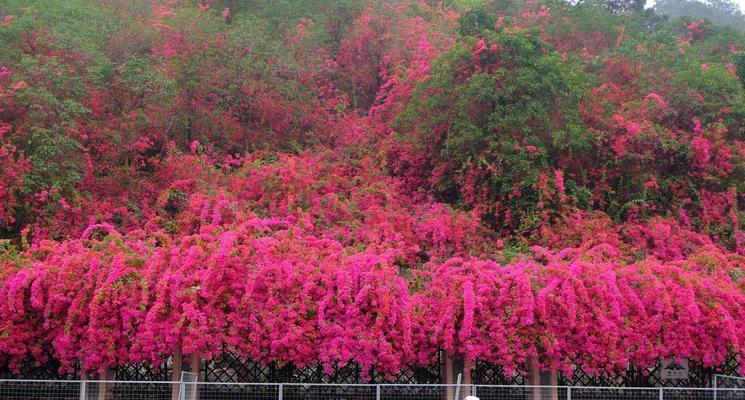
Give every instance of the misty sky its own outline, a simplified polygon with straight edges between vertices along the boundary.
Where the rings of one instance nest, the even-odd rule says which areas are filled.
[[[732,0],[736,3],[739,4],[741,10],[745,11],[745,0]],[[647,0],[646,5],[648,8],[653,6],[655,2],[655,0]]]

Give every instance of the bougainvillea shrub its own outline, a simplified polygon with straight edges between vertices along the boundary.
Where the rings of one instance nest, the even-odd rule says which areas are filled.
[[[412,365],[426,364],[439,348],[470,362],[482,360],[520,374],[536,359],[541,367],[571,374],[577,366],[596,376],[655,364],[660,358],[685,357],[710,367],[745,353],[745,154],[744,34],[692,19],[666,20],[648,11],[611,12],[602,4],[523,1],[310,1],[306,2],[9,0],[0,10],[0,362],[16,371],[27,362],[59,361],[65,370],[96,371],[128,363],[161,363],[177,351],[214,359],[226,350],[265,363],[300,366],[320,363],[328,371],[351,362],[389,377]]]

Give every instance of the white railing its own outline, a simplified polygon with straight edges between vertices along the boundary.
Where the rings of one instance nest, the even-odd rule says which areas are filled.
[[[483,400],[745,400],[745,387],[688,388],[592,387],[472,385],[341,384],[255,383],[229,383],[197,382],[193,380],[169,381],[97,381],[0,380],[0,399],[17,400],[461,400],[467,396],[475,396]]]

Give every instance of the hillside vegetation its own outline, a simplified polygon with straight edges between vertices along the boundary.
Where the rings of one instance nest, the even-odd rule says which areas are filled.
[[[226,349],[263,362],[335,365],[355,361],[364,369],[393,374],[408,365],[428,362],[436,348],[501,365],[508,371],[524,371],[534,357],[545,367],[570,373],[576,364],[593,374],[614,374],[630,365],[647,366],[666,356],[686,357],[712,367],[745,352],[745,33],[700,19],[665,19],[635,2],[486,1],[232,0],[6,0],[0,7],[0,345],[0,361],[17,368],[29,359],[42,363],[50,358],[91,370],[140,361],[159,362],[177,350],[214,357]]]

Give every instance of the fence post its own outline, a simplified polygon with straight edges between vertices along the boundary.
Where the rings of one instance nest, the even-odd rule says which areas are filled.
[[[457,379],[457,381],[455,389],[455,394],[453,398],[453,400],[459,400],[460,396],[460,388],[461,384],[462,374],[458,374]]]
[[[99,372],[99,379],[100,381],[98,385],[98,400],[110,400],[112,397],[112,382],[110,382],[114,380],[114,373],[113,369],[109,368],[105,368]]]
[[[664,388],[660,388],[659,391],[659,400],[663,400],[664,396],[663,395]]]
[[[200,396],[199,383],[203,381],[202,376],[202,362],[201,355],[195,352],[190,355],[189,370],[192,373],[196,375],[194,384],[194,392],[192,400],[200,400]]]
[[[530,391],[529,400],[541,400],[541,389],[540,385],[542,384],[541,379],[541,372],[537,356],[533,356],[530,361],[528,374],[528,378],[527,383],[531,386]]]
[[[717,400],[717,376],[715,373],[713,376],[713,400]]]
[[[171,377],[172,385],[172,393],[171,400],[180,400],[182,385],[177,383],[182,381],[181,375],[182,369],[182,364],[183,360],[180,345],[175,350],[172,356],[172,373]]]
[[[551,370],[548,372],[549,376],[549,384],[551,385],[550,394],[552,400],[558,400],[559,398],[559,393],[558,384],[559,386],[558,377],[558,372],[555,370]]]
[[[466,397],[472,395],[472,381],[471,372],[472,366],[470,362],[464,360],[463,369],[463,382],[462,380],[463,387],[463,391],[460,397]]]
[[[442,374],[443,379],[443,383],[447,385],[444,391],[445,398],[442,400],[452,400],[453,396],[453,386],[454,382],[453,369],[453,358],[451,354],[447,351],[443,350],[442,356],[444,357],[443,369]]]
[[[567,400],[572,400],[571,387],[567,387]]]
[[[278,400],[283,400],[283,384],[280,383],[279,385],[278,392]]]
[[[380,400],[381,396],[381,388],[379,384],[377,385],[376,386],[376,400]]]
[[[83,376],[80,382],[80,392],[79,399],[82,400],[86,400],[87,396],[86,395],[86,378],[84,377]]]

